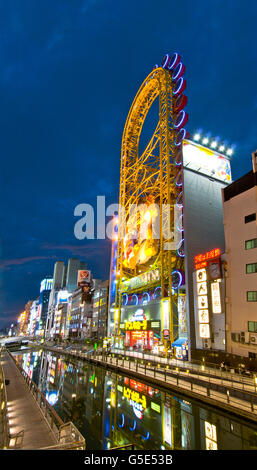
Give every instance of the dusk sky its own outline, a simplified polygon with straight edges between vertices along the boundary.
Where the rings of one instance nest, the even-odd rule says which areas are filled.
[[[96,278],[107,279],[109,274],[110,242],[98,240],[77,240],[74,235],[74,210],[77,204],[88,203],[96,206],[96,195],[105,195],[107,204],[118,201],[121,138],[129,108],[142,82],[156,63],[160,64],[165,53],[180,52],[186,69],[189,122],[187,128],[192,135],[199,128],[236,146],[232,162],[232,178],[236,179],[251,169],[251,152],[257,148],[256,116],[257,112],[257,75],[256,30],[257,0],[186,0],[161,0],[157,1],[145,0],[1,0],[0,5],[1,40],[0,45],[1,191],[0,270],[1,274],[0,327],[9,324],[22,311],[26,302],[39,296],[39,285],[44,276],[52,274],[55,260],[67,261],[72,256],[85,260]]]

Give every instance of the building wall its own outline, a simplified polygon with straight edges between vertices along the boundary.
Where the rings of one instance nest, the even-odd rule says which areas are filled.
[[[56,290],[61,288],[62,287],[63,287],[64,269],[64,262],[60,261],[57,261],[54,266],[53,283],[53,290]]]
[[[246,344],[242,344],[236,341],[232,341],[231,334],[244,332],[248,333],[248,321],[257,321],[257,302],[251,302],[247,301],[247,291],[257,291],[257,273],[246,274],[246,264],[257,263],[257,248],[245,250],[245,241],[252,239],[257,238],[257,221],[245,223],[245,216],[253,213],[257,213],[257,188],[256,186],[224,202],[224,221],[228,267],[227,276],[227,290],[226,294],[227,306],[227,348],[228,352],[244,356],[248,356],[249,352],[257,354],[257,337],[256,340],[256,345]],[[246,333],[245,337],[246,343],[248,338]]]
[[[216,248],[220,248],[221,252],[225,252],[225,243],[223,221],[222,194],[222,190],[227,184],[188,169],[184,168],[184,225],[185,247],[185,272],[187,291],[188,338],[192,349],[196,349],[195,334],[194,303],[193,276],[194,269],[194,258],[197,254],[206,252]]]

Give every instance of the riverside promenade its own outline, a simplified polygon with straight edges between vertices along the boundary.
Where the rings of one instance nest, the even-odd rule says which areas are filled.
[[[15,440],[14,436],[21,432],[23,435],[23,439],[20,439],[20,444],[16,445],[16,448],[23,449],[38,449],[55,445],[56,441],[55,436],[48,425],[35,400],[13,360],[7,352],[3,352],[1,356],[1,363],[3,368],[5,380],[10,382],[6,387],[7,403],[7,407],[9,423],[10,441],[9,448],[13,449]]]

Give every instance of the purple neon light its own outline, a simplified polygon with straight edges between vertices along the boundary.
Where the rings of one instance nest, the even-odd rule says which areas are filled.
[[[170,55],[168,54],[167,53],[164,57],[162,64],[162,67],[165,68],[166,68],[168,63],[169,63],[170,59]]]
[[[177,252],[180,257],[184,257],[185,256],[184,251],[184,239],[182,239],[178,246],[177,251]],[[182,252],[180,251],[182,248]]]
[[[157,286],[154,291],[154,297],[155,299],[158,298],[156,292],[158,290],[162,291],[161,290],[161,287],[159,286]]]
[[[179,282],[178,286],[174,286],[172,283],[172,287],[175,289],[177,289],[182,285],[183,277],[181,272],[177,270],[174,270],[172,273],[172,275],[176,273],[179,274]]]
[[[184,120],[186,116],[186,114],[184,110],[181,110],[178,115],[174,125],[176,127],[174,128],[179,128],[183,123]]]
[[[177,81],[175,85],[175,87],[173,93],[174,95],[178,95],[178,94],[183,92],[186,86],[186,82],[183,77],[180,77]]]
[[[172,79],[175,80],[180,76],[181,72],[183,73],[183,64],[180,62],[176,67],[173,74],[172,75]]]
[[[148,292],[144,292],[142,295],[142,303],[144,303],[145,302],[144,297],[146,295],[147,295],[147,299],[146,302],[149,302],[151,300],[150,295]]]
[[[177,65],[180,60],[180,58],[179,54],[175,52],[172,57],[169,65],[168,68],[170,71]]]
[[[182,129],[180,129],[179,133],[177,135],[175,143],[176,146],[180,146],[181,145],[183,140],[185,139],[187,132],[184,128]]]
[[[136,297],[136,304],[134,305],[138,305],[138,296],[135,294],[133,294],[131,298],[131,302],[134,296],[135,299]]]
[[[183,174],[182,169],[178,174],[176,178],[176,184],[179,188],[180,187],[183,185]],[[182,180],[180,183],[179,180],[181,177],[182,179]]]
[[[176,204],[179,209],[182,209],[183,207],[183,192],[181,191],[178,196],[177,199]],[[181,199],[181,203],[180,201]]]
[[[183,161],[182,151],[181,148],[176,156],[175,162],[176,166],[181,166]]]

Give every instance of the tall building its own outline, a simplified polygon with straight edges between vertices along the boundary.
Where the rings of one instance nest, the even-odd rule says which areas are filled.
[[[97,340],[102,340],[106,337],[107,333],[107,327],[108,307],[109,281],[105,281],[96,286],[93,295],[93,299],[92,328],[92,338],[95,338]]]
[[[30,311],[33,301],[28,301],[25,306],[24,311],[19,317],[18,321],[19,323],[19,335],[26,335],[29,323],[30,317]]]
[[[30,311],[27,329],[27,334],[31,336],[34,336],[36,332],[36,328],[38,323],[39,317],[39,299],[37,299],[33,301],[30,307]]]
[[[91,288],[85,287],[77,287],[70,295],[69,303],[68,308],[68,336],[70,339],[74,339],[81,340],[91,338],[92,307],[92,296],[93,294]]]
[[[66,285],[66,289],[70,292],[71,292],[77,288],[78,284],[77,285],[78,279],[78,271],[81,270],[85,270],[86,268],[86,263],[82,262],[75,258],[71,258],[68,262],[67,269]]]
[[[65,266],[63,261],[57,261],[54,266],[53,281],[53,290],[57,290],[62,288],[64,286],[65,278]]]
[[[78,285],[78,272],[85,269],[85,262],[81,262],[75,258],[68,259],[68,264],[66,267],[63,261],[59,261],[55,263],[54,269],[53,280],[53,285],[50,293],[48,305],[48,309],[45,334],[47,338],[53,338],[55,334],[56,327],[55,322],[56,308],[59,303],[68,302],[68,297],[72,292]]]
[[[253,152],[252,156],[253,170],[232,183],[232,184],[223,190],[224,223],[225,231],[227,264],[226,293],[226,319],[227,341],[227,351],[230,353],[251,358],[257,358],[257,152]]]
[[[50,295],[53,285],[53,278],[49,276],[48,276],[42,280],[40,284],[39,306],[39,319],[38,324],[36,330],[39,335],[43,335],[46,325],[47,316],[49,300]]]
[[[199,357],[198,350],[218,349],[225,350],[225,307],[223,303],[220,314],[213,313],[210,288],[212,278],[209,274],[209,264],[207,271],[207,287],[209,295],[205,298],[206,304],[200,305],[194,281],[199,264],[198,260],[209,252],[209,256],[216,250],[217,256],[212,257],[213,261],[221,262],[221,257],[225,250],[225,242],[223,220],[222,189],[227,187],[231,182],[232,178],[229,158],[219,152],[195,142],[185,141],[183,145],[183,188],[184,194],[183,211],[185,272],[185,287],[181,286],[181,292],[186,294],[186,302],[181,302],[181,308],[184,304],[187,311],[187,325],[184,329],[189,342],[189,349],[193,357]],[[201,315],[203,310],[208,311],[209,321],[209,331],[201,334]],[[182,309],[179,313],[179,326],[185,315]],[[179,341],[185,334],[179,334],[178,345],[179,349]],[[206,270],[206,265],[201,267]],[[221,280],[223,271],[221,270]]]

